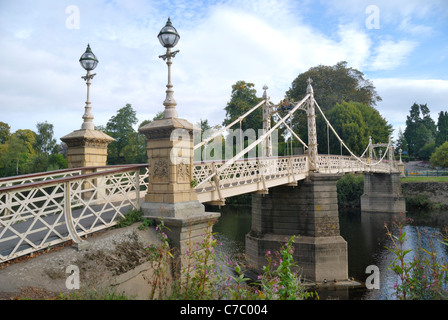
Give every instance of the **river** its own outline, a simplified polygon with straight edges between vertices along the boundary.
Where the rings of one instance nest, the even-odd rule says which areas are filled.
[[[386,247],[392,247],[392,242],[386,234],[385,222],[391,227],[391,214],[368,214],[355,209],[345,210],[339,209],[340,235],[347,241],[348,249],[348,275],[356,280],[364,283],[370,274],[366,272],[366,268],[371,265],[377,266],[379,270],[380,289],[367,289],[363,286],[355,289],[343,290],[337,290],[337,292],[323,292],[324,299],[375,300],[395,299],[393,285],[399,279],[388,267],[394,256]],[[216,237],[223,243],[221,250],[236,259],[245,252],[245,237],[251,227],[251,209],[247,207],[239,207],[225,206],[220,209],[221,217],[214,227],[214,232],[218,233]],[[418,252],[425,254],[419,248],[421,243],[424,248],[429,249],[429,242],[444,226],[448,226],[448,211],[440,211],[426,212],[412,211],[406,213],[406,217],[413,218],[412,222],[405,226],[406,238],[405,246],[413,251],[406,256],[410,259]],[[434,251],[438,252],[438,257],[446,261],[448,257],[448,247],[434,240]]]

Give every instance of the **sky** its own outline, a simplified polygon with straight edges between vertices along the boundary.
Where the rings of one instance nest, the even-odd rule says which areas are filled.
[[[0,120],[10,125],[12,133],[19,129],[36,130],[36,124],[44,121],[53,124],[56,139],[81,128],[86,98],[85,71],[78,62],[88,43],[99,61],[90,89],[90,98],[95,126],[103,125],[123,107],[130,103],[137,114],[138,123],[151,119],[163,109],[167,79],[167,65],[159,56],[166,52],[156,37],[169,16],[181,39],[174,50],[181,50],[172,61],[172,79],[179,117],[194,123],[207,119],[210,125],[220,125],[225,117],[224,107],[230,99],[232,85],[241,80],[254,84],[258,96],[262,96],[264,84],[268,86],[268,94],[274,103],[279,103],[298,75],[317,65],[332,66],[341,61],[347,61],[348,66],[359,70],[372,82],[382,99],[375,107],[393,127],[395,138],[399,129],[404,131],[406,118],[413,103],[427,104],[436,123],[439,111],[448,111],[448,0],[259,0],[255,1],[217,0],[213,1],[193,0],[118,0],[114,1],[58,0],[0,0]]]

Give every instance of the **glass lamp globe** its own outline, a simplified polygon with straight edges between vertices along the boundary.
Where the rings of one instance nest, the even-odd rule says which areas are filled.
[[[173,48],[178,42],[180,37],[176,30],[173,26],[170,20],[170,18],[168,18],[168,20],[166,24],[161,30],[158,35],[158,38],[162,46],[166,48]]]
[[[80,65],[87,71],[91,71],[95,69],[99,61],[93,53],[91,49],[89,43],[86,50],[79,59]]]

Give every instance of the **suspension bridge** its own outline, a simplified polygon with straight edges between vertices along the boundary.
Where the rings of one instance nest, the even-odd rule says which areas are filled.
[[[262,108],[263,118],[263,133],[245,148],[241,147],[232,158],[219,160],[202,160],[189,163],[182,162],[175,165],[176,179],[183,178],[194,191],[200,203],[224,205],[227,198],[246,193],[258,194],[262,203],[264,195],[275,194],[278,188],[295,187],[302,181],[316,180],[316,176],[323,177],[332,177],[350,173],[378,174],[384,176],[399,174],[398,164],[394,159],[394,149],[390,138],[388,142],[375,144],[370,140],[362,155],[355,155],[344,142],[328,120],[315,99],[310,78],[306,94],[301,101],[275,104],[271,102],[265,85],[262,101],[230,124],[192,147],[192,152],[206,148],[208,144],[234,126],[239,124],[257,109]],[[152,150],[149,163],[128,165],[83,167],[4,178],[0,178],[0,263],[68,241],[81,244],[83,236],[114,226],[120,218],[133,209],[140,210],[157,182],[159,177],[170,176],[170,165],[166,159],[150,161],[156,154]],[[318,143],[316,131],[316,110],[321,114],[328,127],[349,154],[349,156],[318,154],[317,147]],[[273,133],[281,127],[286,129],[304,148],[305,152],[300,155],[279,156],[273,155]],[[308,145],[292,129],[291,120],[295,112],[305,112],[308,120]],[[244,157],[257,148],[262,151],[260,156],[252,158]],[[334,200],[335,191],[335,181],[333,189],[321,192],[325,196],[330,192]],[[252,226],[258,233],[266,233],[261,226]],[[272,115],[276,116],[275,125],[271,124]],[[380,155],[375,152],[375,148],[382,148]],[[259,211],[253,216],[264,216]],[[329,216],[334,215],[334,205]],[[307,192],[297,187],[298,192]],[[390,189],[382,191],[390,194]],[[372,185],[377,184],[369,180]]]

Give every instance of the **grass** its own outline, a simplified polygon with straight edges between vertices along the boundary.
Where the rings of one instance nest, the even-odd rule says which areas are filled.
[[[448,182],[448,176],[414,176],[410,177],[405,177],[401,178],[401,182]]]

